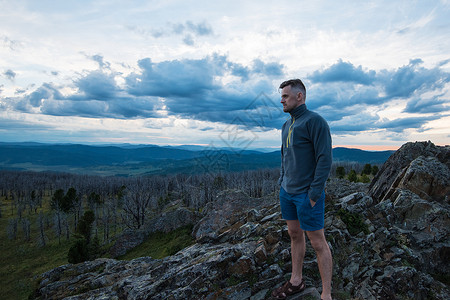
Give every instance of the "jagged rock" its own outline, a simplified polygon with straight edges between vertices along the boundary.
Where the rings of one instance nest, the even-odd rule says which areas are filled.
[[[175,207],[168,211],[163,212],[160,217],[153,219],[150,223],[145,224],[145,228],[147,232],[163,232],[167,233],[181,227],[189,225],[195,225],[200,218],[200,215],[196,212],[187,208],[182,206],[183,207]]]
[[[260,245],[256,248],[254,253],[255,259],[257,264],[261,265],[264,264],[267,259],[267,252],[264,243],[260,243]]]
[[[131,249],[143,243],[148,235],[147,231],[143,230],[136,230],[126,229],[120,236],[116,238],[114,243],[110,249],[108,250],[109,254],[113,257],[117,257],[125,254]]]
[[[252,231],[256,229],[251,224],[244,225],[247,222],[241,222],[242,218],[247,220],[247,213],[243,216],[243,212],[249,211],[248,215],[252,221],[262,216],[255,209],[269,203],[274,203],[274,199],[255,199],[250,197],[241,191],[225,191],[217,196],[217,199],[213,202],[208,204],[205,209],[206,215],[194,226],[193,235],[198,242],[210,242],[218,240],[219,236],[223,242],[223,233],[235,233],[237,229],[243,225],[247,227],[248,228],[242,228],[241,232],[249,234],[248,230]],[[233,228],[230,227],[234,224]]]
[[[341,198],[338,204],[338,207],[351,211],[354,211],[359,213],[362,212],[372,205],[373,201],[372,197],[368,196],[363,192],[356,192],[345,197]]]
[[[327,181],[325,190],[327,197],[333,199],[338,199],[349,195],[354,193],[361,192],[367,192],[369,184],[365,183],[357,182],[351,182],[345,179],[331,178]]]
[[[381,201],[389,197],[393,189],[395,189],[404,176],[399,176],[399,174],[405,173],[407,168],[411,163],[414,160],[420,156],[427,157],[435,157],[438,161],[447,166],[447,174],[450,167],[450,146],[440,147],[442,146],[436,146],[431,142],[424,142],[406,143],[398,150],[393,154],[392,154],[379,171],[369,186],[369,195],[377,201]]]
[[[420,156],[412,161],[406,170],[404,175],[399,183],[398,188],[404,189],[408,189],[422,198],[429,200],[434,199],[443,202],[450,192],[450,171],[446,164],[440,162],[436,157],[428,157]]]
[[[448,178],[442,177],[448,164],[448,147],[437,147],[430,143],[408,143],[391,157],[371,184],[369,193],[366,184],[356,184],[334,179],[328,181],[325,220],[326,237],[333,254],[333,289],[336,299],[449,299],[450,223],[449,202],[442,198],[442,193],[448,186]],[[129,261],[120,261],[112,259],[100,259],[75,265],[65,265],[43,274],[35,294],[42,299],[248,299],[256,300],[269,299],[270,292],[291,276],[290,243],[285,222],[281,220],[277,195],[268,196],[263,199],[254,199],[239,191],[222,192],[204,211],[204,216],[194,227],[193,234],[197,239],[197,243],[163,259],[141,258]],[[320,278],[314,253],[308,240],[303,275],[308,289],[288,299],[320,299]],[[336,212],[343,210],[362,217],[369,230],[350,235],[348,225]],[[387,178],[389,173],[396,178]]]

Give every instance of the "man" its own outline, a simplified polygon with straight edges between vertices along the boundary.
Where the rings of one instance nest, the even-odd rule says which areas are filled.
[[[278,299],[284,299],[290,295],[303,291],[305,287],[302,274],[303,263],[305,252],[305,231],[316,253],[319,270],[322,282],[322,290],[321,299],[326,300],[331,300],[332,256],[324,234],[324,202],[325,198],[324,187],[330,171],[332,162],[332,150],[330,130],[326,121],[316,113],[308,110],[305,105],[306,93],[306,88],[300,79],[293,79],[284,82],[280,85],[281,93],[281,101],[284,112],[290,113],[291,117],[282,127],[281,169],[279,182],[281,186],[280,191],[280,201],[282,216],[286,220],[291,243],[292,273],[290,279],[284,285],[273,291],[272,296]]]

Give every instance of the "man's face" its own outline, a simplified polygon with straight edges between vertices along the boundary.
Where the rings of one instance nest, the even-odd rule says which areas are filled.
[[[281,102],[283,106],[283,111],[286,112],[290,112],[297,107],[302,104],[303,104],[303,97],[302,93],[298,92],[299,93],[295,93],[295,91],[291,90],[291,86],[287,86],[282,89],[281,94]]]

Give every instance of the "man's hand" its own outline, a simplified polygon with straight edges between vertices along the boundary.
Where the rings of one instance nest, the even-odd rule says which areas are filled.
[[[316,204],[316,202],[315,202],[310,199],[311,208],[312,206],[313,208]]]

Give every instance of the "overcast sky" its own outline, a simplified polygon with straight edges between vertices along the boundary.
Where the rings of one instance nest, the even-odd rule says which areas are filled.
[[[246,148],[280,148],[280,127],[290,116],[282,112],[278,87],[283,80],[301,77],[307,88],[307,107],[319,113],[330,123],[334,146],[354,146],[367,149],[397,148],[406,142],[429,140],[437,144],[450,144],[450,0],[434,1],[339,1],[329,0],[307,1],[176,1],[113,0],[91,1],[83,0],[47,1],[0,0],[0,141],[6,142],[121,143],[170,145],[189,144]]]

